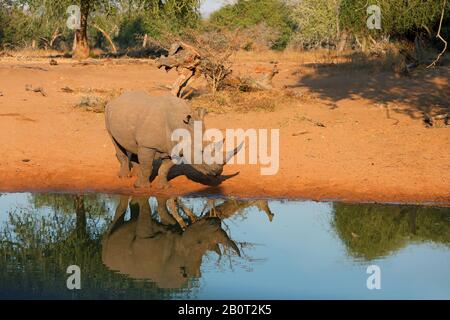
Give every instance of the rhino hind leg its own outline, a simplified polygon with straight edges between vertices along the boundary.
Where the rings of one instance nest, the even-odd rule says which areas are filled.
[[[131,154],[130,154],[122,147],[121,147],[113,137],[111,137],[116,151],[116,156],[120,164],[120,169],[118,174],[119,178],[130,178],[131,176],[131,169],[130,162]]]
[[[152,149],[143,147],[139,147],[138,151],[139,171],[138,178],[135,184],[135,188],[148,188],[150,185],[150,178],[152,171],[153,167],[153,163],[156,153],[156,151]]]

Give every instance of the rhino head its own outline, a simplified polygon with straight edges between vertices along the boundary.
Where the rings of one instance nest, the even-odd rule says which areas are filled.
[[[219,218],[205,218],[200,220],[199,220],[188,227],[183,234],[182,237],[181,243],[183,247],[182,251],[187,255],[183,260],[185,273],[189,276],[197,278],[201,277],[200,270],[203,256],[209,251],[214,251],[221,256],[220,245],[224,248],[235,252],[239,256],[241,255],[237,244],[232,240],[229,237],[223,229]]]
[[[242,149],[244,142],[243,142],[233,150],[226,152],[222,151],[224,146],[225,140],[216,142],[212,147],[212,149],[215,152],[223,152],[222,163],[205,163],[205,162],[198,164],[195,163],[191,165],[194,169],[203,174],[208,176],[217,177],[221,175],[223,171],[224,166]],[[183,121],[188,127],[193,135],[194,129],[194,121],[203,121],[206,114],[206,110],[202,108],[198,110],[192,115],[187,116],[187,118]],[[191,149],[192,156],[195,152],[195,147],[192,142]],[[174,156],[180,160],[183,156],[181,153],[179,156]],[[203,143],[203,150],[208,144],[210,143]]]
[[[198,171],[208,176],[218,177],[222,174],[224,166],[229,162],[231,158],[237,154],[241,149],[243,145],[243,141],[239,146],[232,150],[228,152],[224,152],[223,159],[223,163],[215,163],[209,164],[205,163],[199,164],[192,164],[192,167]],[[223,147],[224,141],[220,141],[215,144],[214,150],[221,150]]]

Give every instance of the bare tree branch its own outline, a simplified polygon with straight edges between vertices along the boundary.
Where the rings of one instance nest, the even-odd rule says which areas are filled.
[[[447,0],[444,0],[444,3],[442,11],[441,16],[437,37],[438,38],[443,42],[444,42],[444,48],[439,54],[437,57],[427,68],[434,67],[441,57],[445,52],[447,48],[448,43],[447,42],[441,35],[442,24],[444,17],[446,6],[446,4]]]
[[[116,47],[108,33],[98,26],[99,25],[93,24],[93,27],[102,33],[106,39],[107,39],[111,46],[112,50],[113,53],[117,53],[117,51]]]

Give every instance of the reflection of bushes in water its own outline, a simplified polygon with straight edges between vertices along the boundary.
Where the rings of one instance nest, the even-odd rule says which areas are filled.
[[[361,204],[357,205],[337,203],[333,205],[334,213],[332,224],[339,237],[345,244],[349,254],[355,257],[370,260],[388,255],[404,247],[410,243],[431,242],[450,246],[450,208],[435,208],[391,205],[381,205]]]
[[[176,290],[161,290],[151,283],[147,282],[137,282],[109,270],[103,265],[101,258],[101,237],[108,225],[100,222],[99,215],[95,213],[101,213],[103,220],[110,218],[106,216],[107,210],[98,210],[105,207],[101,202],[95,203],[96,196],[91,196],[85,201],[84,197],[67,195],[39,195],[33,197],[31,201],[38,207],[54,208],[51,214],[43,214],[35,209],[23,209],[10,212],[8,220],[0,231],[0,264],[3,270],[0,280],[0,297],[16,297],[28,298],[32,297],[49,298],[117,298],[151,299],[156,298],[161,299],[168,298]],[[67,277],[66,270],[69,265],[78,265],[81,269],[81,280],[82,290],[69,291],[66,286]],[[94,209],[94,214],[90,214],[87,208]]]

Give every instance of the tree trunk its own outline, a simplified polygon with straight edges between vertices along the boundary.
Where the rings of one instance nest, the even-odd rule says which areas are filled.
[[[345,47],[346,48],[348,36],[348,34],[345,30],[343,31],[342,31],[340,35],[339,40],[337,47],[337,51],[340,52],[344,51]]]
[[[89,57],[89,46],[87,34],[87,27],[88,19],[90,8],[90,0],[81,0],[80,6],[81,4],[80,12],[81,10],[80,25],[80,29],[76,30],[75,34],[76,36],[76,46],[73,53],[73,58],[78,60],[85,59]]]
[[[424,59],[423,60],[424,55],[423,51],[422,40],[419,33],[416,33],[415,40],[414,39],[415,49],[414,48],[416,58],[420,64],[421,63],[422,63]]]
[[[75,32],[73,41],[72,46],[72,52],[75,52],[77,45],[77,39],[76,34]]]
[[[76,235],[78,239],[81,239],[86,238],[87,234],[87,220],[86,211],[83,198],[82,196],[76,195],[74,198],[74,205],[76,216]]]
[[[146,33],[144,36],[142,47],[143,45],[143,48],[146,48],[148,39],[148,35]]]

